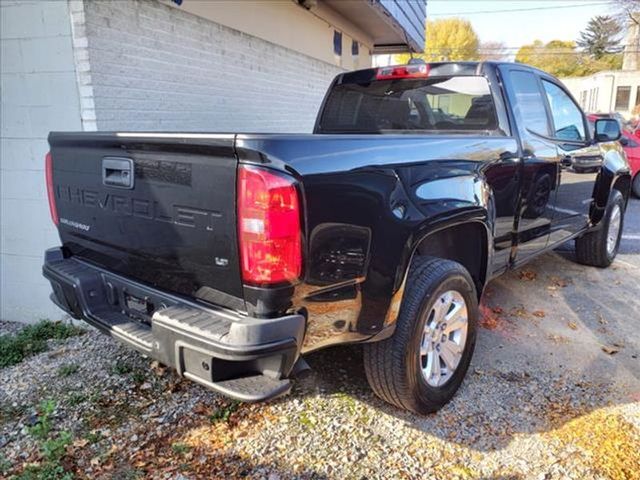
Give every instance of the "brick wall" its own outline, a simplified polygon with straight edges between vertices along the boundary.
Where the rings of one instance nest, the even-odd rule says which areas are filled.
[[[60,244],[49,215],[44,176],[44,156],[48,149],[46,138],[50,130],[81,130],[80,111],[73,56],[71,32],[67,2],[55,1],[4,1],[0,2],[0,43],[1,101],[0,160],[0,318],[9,320],[32,321],[42,318],[59,318],[63,313],[49,301],[50,286],[41,275],[43,253],[46,248]]]
[[[110,2],[85,2],[85,22],[98,130],[169,130],[293,132],[310,132],[325,91],[333,77],[342,70],[337,67],[151,0]]]

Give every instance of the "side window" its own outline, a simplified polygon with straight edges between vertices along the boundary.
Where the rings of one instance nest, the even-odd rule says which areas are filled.
[[[542,82],[548,99],[554,124],[554,137],[563,140],[578,141],[582,141],[586,140],[585,128],[582,114],[580,110],[570,97],[561,88],[554,84],[544,80]]]
[[[513,98],[515,114],[520,124],[529,130],[539,134],[548,136],[550,132],[548,121],[543,99],[536,76],[530,72],[514,70],[509,72],[512,87],[515,98]]]

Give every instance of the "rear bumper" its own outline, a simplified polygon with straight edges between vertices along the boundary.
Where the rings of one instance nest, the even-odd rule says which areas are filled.
[[[260,401],[287,393],[291,385],[287,378],[299,357],[305,329],[305,318],[300,315],[290,315],[273,319],[260,319],[247,317],[225,309],[217,309],[155,289],[115,274],[73,257],[65,259],[60,248],[46,251],[42,274],[52,283],[52,301],[76,319],[82,319],[122,342],[163,363],[174,367],[179,374],[214,390],[242,401]]]

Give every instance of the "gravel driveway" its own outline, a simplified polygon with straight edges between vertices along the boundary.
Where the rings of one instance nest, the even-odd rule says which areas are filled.
[[[239,405],[196,386],[94,331],[51,345],[49,351],[0,371],[0,446],[6,475],[19,472],[24,463],[37,462],[41,454],[28,426],[36,422],[35,407],[45,398],[55,399],[54,431],[71,431],[72,440],[60,465],[81,478],[311,478],[471,478],[540,479],[589,478],[640,479],[640,239],[640,201],[633,200],[620,257],[608,271],[573,264],[571,247],[543,256],[521,270],[507,274],[491,284],[483,301],[483,315],[476,353],[467,378],[453,402],[432,416],[420,417],[394,409],[372,395],[365,380],[359,347],[337,348],[310,355],[308,360],[314,371],[297,383],[292,394],[267,404]],[[15,324],[0,324],[3,332],[17,328]]]

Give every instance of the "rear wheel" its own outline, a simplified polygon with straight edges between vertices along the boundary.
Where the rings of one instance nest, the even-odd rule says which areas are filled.
[[[624,199],[620,191],[614,190],[611,195],[600,229],[586,234],[575,241],[576,249],[576,258],[579,263],[603,268],[608,266],[612,263],[616,256],[618,251],[624,220]]]
[[[364,361],[367,378],[376,395],[395,406],[421,414],[433,412],[439,409],[451,399],[461,384],[468,368],[475,345],[478,305],[475,286],[467,270],[461,265],[453,261],[423,257],[415,260],[407,280],[407,285],[395,332],[391,338],[364,346]]]

